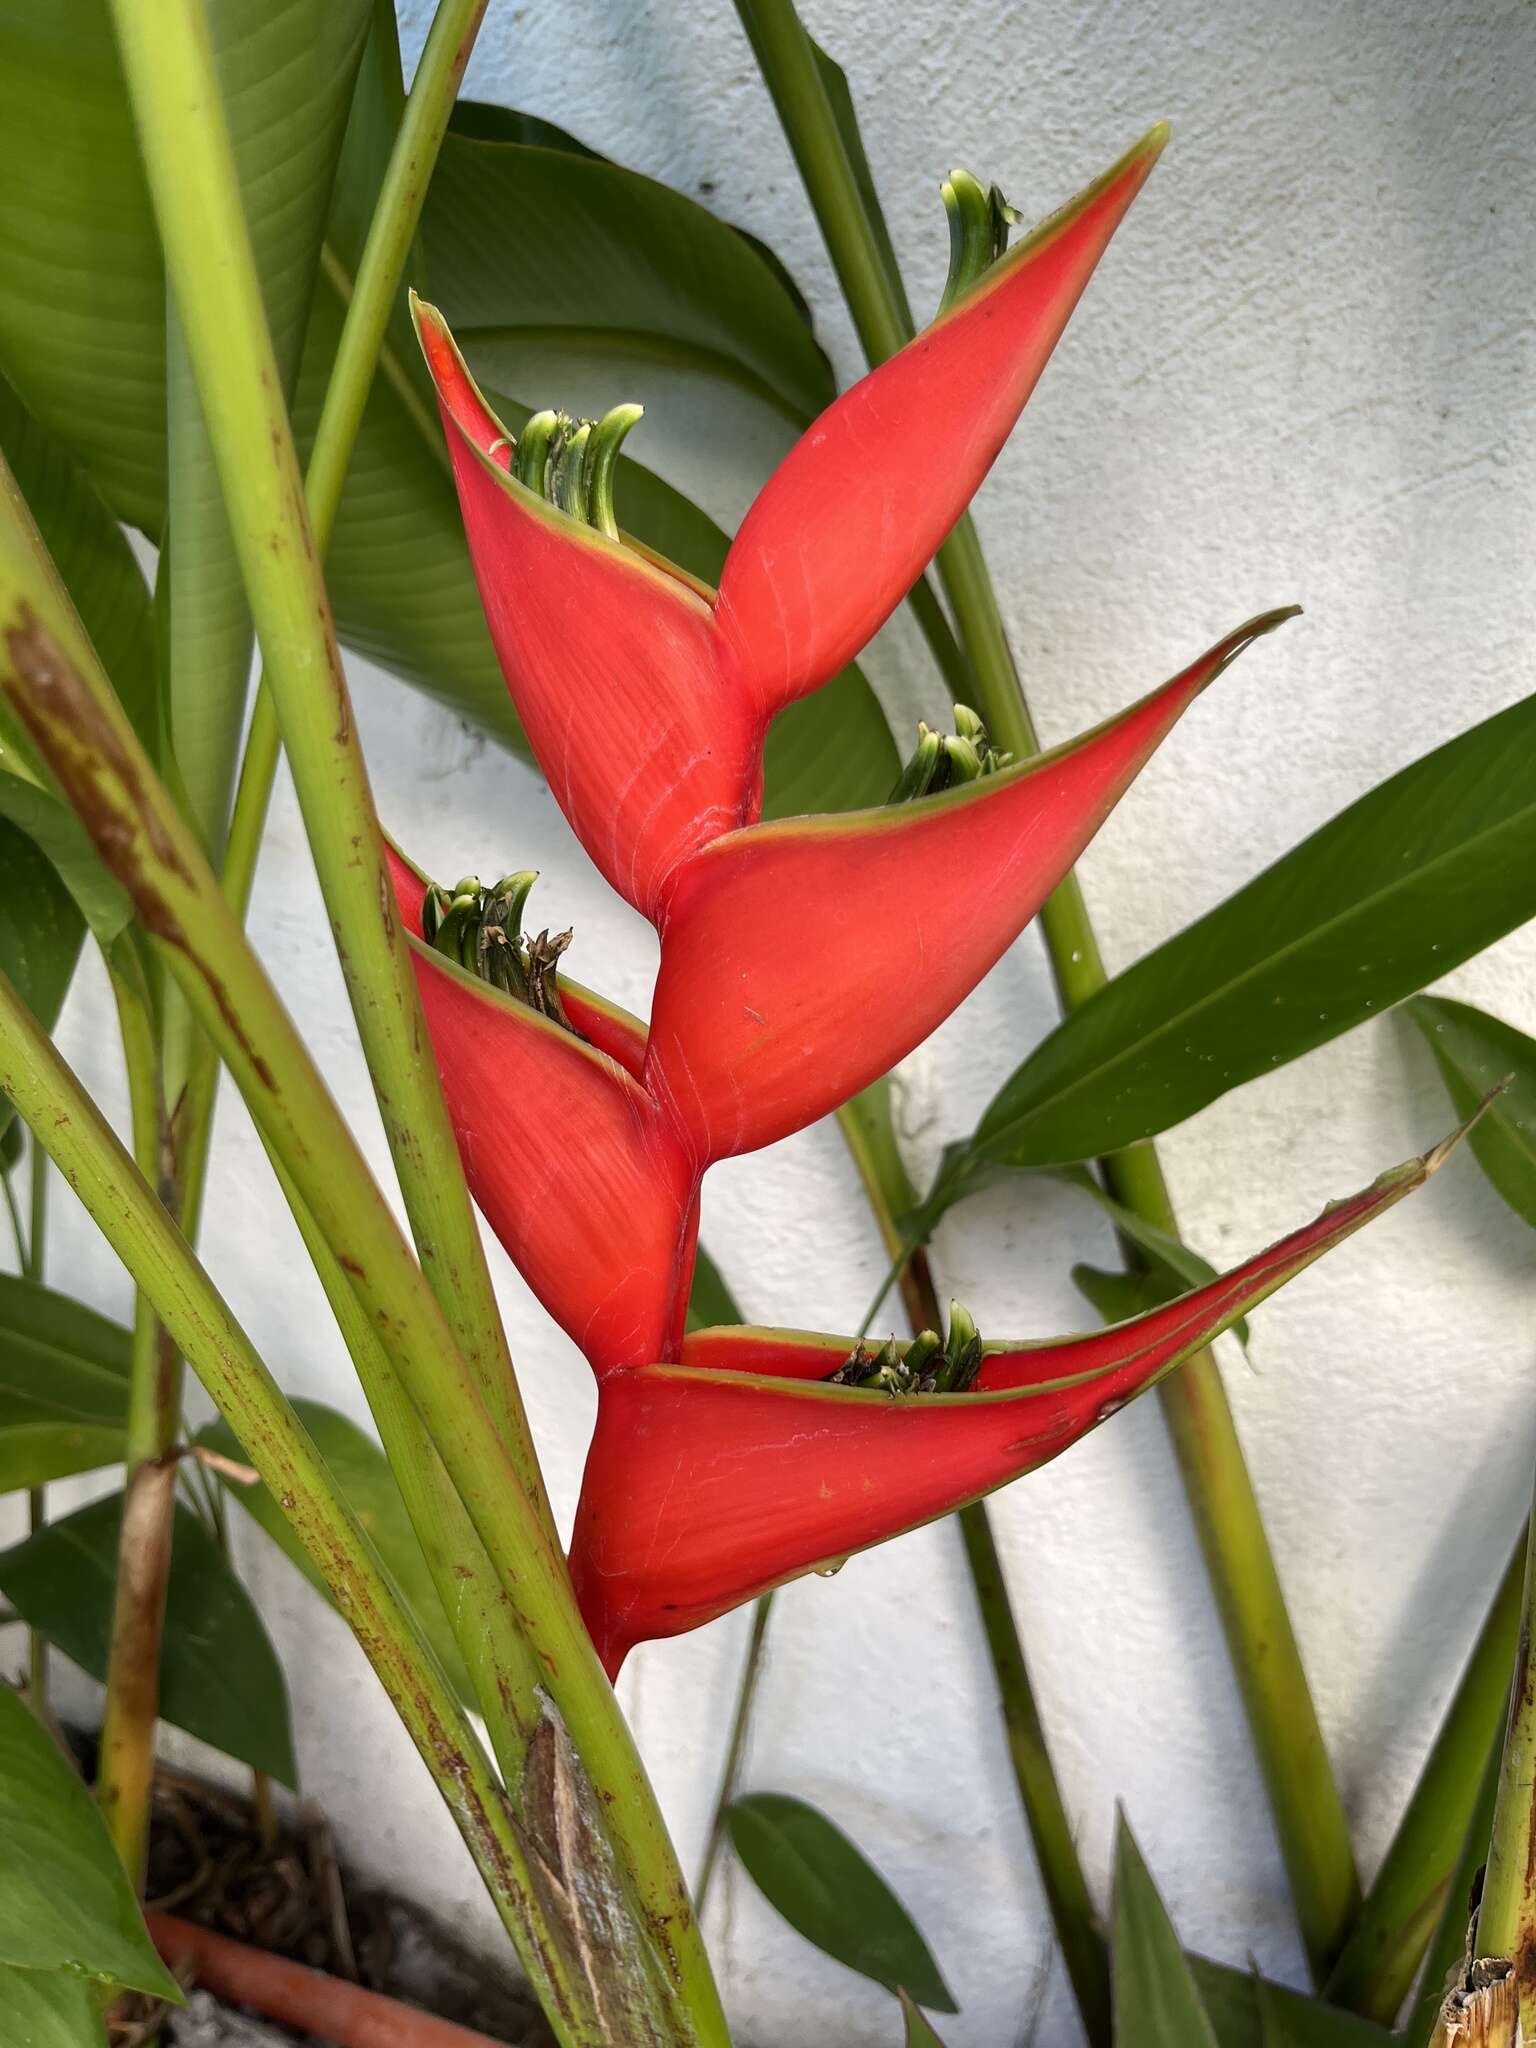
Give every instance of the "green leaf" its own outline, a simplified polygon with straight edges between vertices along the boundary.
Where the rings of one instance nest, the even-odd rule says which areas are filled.
[[[0,2038],[11,2048],[103,2048],[106,2041],[104,2015],[87,1979],[61,1972],[22,1970],[0,1966]]]
[[[181,2002],[179,1989],[153,1951],[131,1887],[91,1796],[45,1730],[17,1695],[0,1686],[0,1963],[31,1971],[62,1970]]]
[[[1341,813],[1237,894],[1109,983],[1044,1040],[993,1099],[971,1142],[974,1156],[1015,1166],[1040,1166],[1097,1157],[1176,1124],[1238,1085],[1296,1058],[1385,1010],[1536,914],[1536,695],[1476,726],[1403,770]]]
[[[1184,1289],[1169,1276],[1123,1270],[1105,1270],[1082,1263],[1072,1266],[1070,1278],[1106,1326],[1125,1322],[1177,1298]]]
[[[786,1921],[823,1953],[894,1991],[904,1988],[924,2006],[947,2013],[958,2010],[929,1949],[900,1901],[848,1837],[813,1806],[787,1795],[757,1792],[735,1800],[726,1820],[734,1848],[759,1889]]]
[[[1507,1080],[1509,1085],[1494,1099],[1472,1129],[1469,1144],[1493,1187],[1522,1219],[1536,1228],[1536,1040],[1473,1006],[1443,998],[1422,997],[1407,1004],[1407,1014],[1423,1033],[1460,1115],[1468,1118],[1490,1091]]]
[[[165,286],[160,252],[106,0],[32,0],[0,11],[0,365],[46,428],[67,443],[118,515],[157,535],[165,494]]]
[[[257,1610],[213,1539],[189,1509],[177,1504],[160,1673],[161,1718],[290,1787],[296,1782],[286,1685]],[[26,1621],[99,1681],[106,1672],[122,1502],[117,1494],[52,1523],[0,1556],[0,1589]]]
[[[535,404],[570,403],[571,391],[623,382],[622,396],[655,406],[674,394],[722,391],[765,412],[770,425],[797,427],[828,404],[834,389],[830,368],[780,277],[749,242],[693,199],[594,155],[449,132],[434,175],[423,222],[429,286],[472,361],[487,367],[496,388],[515,390]]]
[[[1218,2048],[1218,2042],[1165,1907],[1122,1815],[1116,1845],[1111,1963],[1116,2048]]]
[[[744,1319],[734,1296],[715,1263],[701,1245],[698,1249],[687,1317],[689,1330],[740,1324]]]
[[[347,1417],[319,1403],[297,1398],[292,1404],[331,1470],[343,1495],[382,1557],[401,1593],[431,1641],[450,1680],[462,1698],[473,1703],[469,1677],[391,1469],[379,1445]],[[223,1479],[228,1491],[326,1598],[330,1597],[324,1582],[276,1500],[263,1484],[245,1486]],[[220,1420],[199,1431],[197,1442],[240,1462],[246,1455],[228,1424]]]
[[[903,1987],[899,1993],[901,2007],[905,2025],[905,2048],[945,2048],[942,2040],[917,2005]]]
[[[119,1461],[122,1456],[127,1413],[130,1337],[127,1330],[63,1295],[19,1276],[0,1275],[0,1494]]]
[[[1263,1979],[1251,1970],[1240,1970],[1191,1953],[1187,1960],[1220,2048],[1388,2048],[1397,2037],[1376,2024],[1329,2005],[1322,2000]]]
[[[1118,1232],[1133,1245],[1145,1260],[1153,1286],[1153,1298],[1146,1304],[1153,1307],[1220,1278],[1217,1270],[1175,1235],[1151,1223],[1113,1197],[1086,1165],[1049,1170],[1047,1177],[1057,1179],[1089,1195],[1106,1214]],[[1231,1328],[1246,1348],[1250,1337],[1246,1318],[1239,1318]]]
[[[43,851],[17,827],[0,816],[0,966],[43,1028],[50,1031],[57,1019],[77,961],[84,925],[72,896]],[[9,1123],[13,1112],[8,1099],[0,1098],[0,1128]],[[0,787],[11,779],[0,774]]]

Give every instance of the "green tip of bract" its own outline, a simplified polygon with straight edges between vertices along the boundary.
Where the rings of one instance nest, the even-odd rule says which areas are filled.
[[[970,172],[956,167],[940,187],[950,228],[950,254],[949,271],[939,309],[943,314],[965,295],[1006,250],[1009,233],[1022,216],[1009,204],[997,184],[985,189]]]

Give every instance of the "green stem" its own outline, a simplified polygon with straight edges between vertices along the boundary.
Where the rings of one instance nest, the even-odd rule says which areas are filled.
[[[411,1228],[427,1275],[547,1533],[552,1521],[441,1089],[392,889],[266,320],[203,13],[196,0],[170,0],[151,9],[113,0],[113,13],[167,265],[240,560],[272,698]],[[370,289],[355,293],[331,432],[310,459],[320,500],[334,510],[393,300],[374,281],[397,282],[432,158],[413,149],[442,129],[426,126],[393,152],[381,198],[386,220],[363,254]],[[447,0],[434,23],[438,79],[460,64],[482,9],[479,0]],[[442,102],[432,101],[432,122],[447,121]]]
[[[1425,1955],[1419,1989],[1400,2036],[1412,2048],[1430,2048],[1436,2037],[1442,2005],[1453,1974],[1462,1975],[1474,1952],[1472,1943],[1478,1882],[1487,1858],[1502,1759],[1502,1731],[1490,1745],[1459,1855],[1448,1881],[1441,1913]]]
[[[712,1811],[704,1856],[694,1892],[695,1912],[702,1922],[713,1876],[724,1841],[727,1815],[738,1789],[757,1692],[765,1662],[766,1637],[776,1595],[771,1589],[754,1603],[749,1641],[718,1792]]]
[[[1504,1724],[1520,1621],[1526,1539],[1523,1534],[1498,1589],[1415,1788],[1325,1992],[1327,1998],[1388,2026],[1395,2021],[1448,1899],[1459,1916],[1458,1945],[1465,1934],[1466,1900],[1449,1891],[1475,1812],[1488,1757]]]
[[[592,1781],[600,1812],[621,1864],[628,1914],[613,1900],[616,1923],[650,1948],[675,2040],[724,2041],[724,2021],[681,1873],[632,1739],[579,1616],[561,1552],[492,1419],[441,1306],[292,1021],[257,961],[194,836],[135,736],[57,582],[39,567],[37,536],[12,500],[10,521],[0,518],[0,690],[92,835],[97,851],[129,893],[143,925],[238,1083],[255,1120],[344,1271],[438,1451],[543,1671],[543,1682]],[[373,866],[371,840],[358,861]]]
[[[1309,1962],[1320,1980],[1337,1957],[1359,1904],[1359,1886],[1347,1824],[1236,1429],[1214,1356],[1206,1350],[1159,1388],[1265,1779]],[[879,364],[911,338],[911,331],[806,35],[790,0],[736,0],[802,175],[868,361]],[[975,679],[977,709],[997,744],[1023,757],[1038,750],[1037,736],[1008,647],[996,596],[974,528],[965,517],[940,552],[938,566]],[[1106,975],[1079,885],[1070,875],[1041,911],[1042,931],[1063,1006],[1072,1009],[1105,983]],[[1176,1231],[1176,1221],[1155,1154],[1147,1147],[1103,1166],[1112,1188],[1147,1220]]]
[[[1483,1957],[1511,1958],[1516,1967],[1520,2020],[1523,2036],[1536,2041],[1536,1651],[1533,1647],[1532,1604],[1536,1597],[1536,1515],[1528,1526],[1520,1627],[1477,1932],[1476,1954]]]
[[[34,1137],[30,1144],[30,1167],[29,1214],[24,1251],[21,1262],[23,1277],[41,1285],[45,1274],[48,1182],[48,1156]],[[41,1630],[28,1630],[28,1695],[34,1711],[46,1724],[49,1718],[49,1665],[47,1637]],[[28,1533],[37,1535],[47,1524],[47,1502],[45,1486],[28,1489]]]
[[[0,1082],[158,1314],[284,1510],[372,1664],[439,1789],[539,1993],[557,2016],[559,1984],[547,1967],[569,1936],[545,1911],[546,1884],[530,1870],[525,1839],[508,1806],[499,1779],[425,1640],[290,1405],[150,1186],[4,976],[0,974]],[[564,2032],[561,2039],[595,2048],[600,2038]]]
[[[125,1447],[125,1492],[117,1560],[97,1789],[97,1797],[122,1862],[136,1888],[142,1888],[147,1862],[162,1638],[170,1566],[181,1404],[181,1360],[166,1340],[151,1300],[142,1289],[136,1294]],[[147,1184],[158,1189],[163,1202],[173,1194],[165,1179],[166,1134],[157,1039],[148,992],[132,942],[126,937],[107,965],[117,1010],[128,1081],[134,1161]]]
[[[1050,1912],[1090,2048],[1109,2048],[1112,2034],[1108,1956],[1052,1759],[986,1505],[978,1501],[959,1511],[957,1519],[994,1676],[1016,1784]],[[839,1120],[885,1246],[893,1257],[904,1241],[898,1218],[912,1205],[913,1192],[896,1142],[887,1077],[839,1112]],[[901,1268],[900,1283],[911,1330],[943,1331],[945,1324],[926,1253],[920,1247]]]

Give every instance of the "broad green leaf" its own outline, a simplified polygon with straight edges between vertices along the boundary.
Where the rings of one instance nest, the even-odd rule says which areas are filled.
[[[1494,1099],[1472,1129],[1469,1144],[1492,1185],[1515,1212],[1536,1228],[1536,1040],[1473,1006],[1443,998],[1421,997],[1407,1005],[1407,1012],[1427,1040],[1458,1113],[1468,1118],[1490,1091],[1507,1080],[1509,1085]]]
[[[31,1971],[63,1970],[181,2002],[179,1989],[153,1951],[132,1889],[90,1794],[48,1734],[15,1692],[0,1686],[0,1963]]]
[[[160,1673],[161,1718],[288,1786],[297,1782],[286,1688],[275,1653],[255,1607],[213,1539],[189,1509],[177,1504]],[[19,1613],[95,1679],[105,1678],[123,1497],[117,1494],[52,1523],[0,1556],[0,1589]]]
[[[0,815],[0,965],[44,1030],[51,1030],[61,1008],[78,957],[84,926],[75,901],[51,862],[30,837]],[[0,1097],[0,1130],[10,1124],[14,1112],[8,1098]],[[0,773],[0,792],[11,779]]]
[[[1218,2042],[1168,1914],[1122,1815],[1116,1841],[1111,1961],[1116,2048],[1218,2048]]]
[[[118,515],[157,535],[165,496],[165,288],[162,262],[106,0],[20,0],[0,11],[0,367],[46,428],[67,443]]]
[[[370,0],[212,0],[205,10],[251,241],[280,375],[291,392],[317,271],[357,66],[369,21]],[[185,800],[209,847],[222,846],[244,718],[254,639],[240,568],[189,360],[173,308],[167,334],[168,514],[161,564],[167,595],[166,683],[168,724]]]
[[[735,1852],[767,1900],[796,1931],[827,1955],[894,1991],[904,1988],[922,2005],[945,2013],[958,2010],[929,1949],[901,1902],[850,1839],[817,1809],[789,1795],[756,1792],[733,1802],[726,1819]]]
[[[688,1326],[690,1330],[740,1324],[744,1319],[729,1286],[708,1254],[701,1245],[698,1249],[688,1311]]]
[[[329,1466],[342,1493],[387,1566],[402,1595],[425,1631],[460,1697],[473,1701],[470,1680],[391,1469],[379,1445],[347,1417],[317,1402],[298,1398],[292,1405]],[[224,1481],[229,1492],[327,1599],[330,1593],[278,1503],[263,1484],[248,1486]],[[199,1431],[197,1442],[243,1462],[245,1454],[229,1425],[221,1420]]]
[[[1345,810],[1225,903],[1124,972],[1052,1032],[1006,1083],[984,1115],[970,1144],[973,1156],[1016,1166],[1040,1166],[1100,1156],[1179,1123],[1232,1088],[1278,1067],[1380,1013],[1536,914],[1536,695],[1499,713],[1415,762]]]
[[[63,1295],[24,1278],[0,1274],[0,1493],[92,1469],[121,1459],[128,1401],[129,1331]]]
[[[905,2025],[905,2048],[944,2048],[943,2042],[924,2014],[903,1988],[899,1993],[902,2013]]]
[[[750,243],[693,199],[594,155],[449,132],[432,182],[423,223],[429,286],[473,363],[492,367],[489,381],[538,405],[572,402],[561,393],[622,380],[620,396],[647,403],[715,387],[747,400],[775,423],[795,428],[824,408],[834,391],[830,367],[780,278]]]
[[[62,1971],[21,1970],[0,1965],[0,2038],[11,2048],[103,2048],[106,2040],[103,2012],[88,1980]]]

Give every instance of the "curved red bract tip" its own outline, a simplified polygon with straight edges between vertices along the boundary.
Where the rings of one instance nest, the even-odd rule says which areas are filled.
[[[717,610],[721,632],[740,671],[773,710],[825,682],[853,657],[901,602],[973,497],[1022,411],[1098,261],[1161,151],[1166,132],[1156,129],[1089,188],[999,261],[958,305],[833,402],[785,459],[749,510],[723,567]]]
[[[1048,755],[938,796],[876,810],[759,826],[717,840],[681,871],[665,922],[644,1079],[702,1163],[772,1143],[828,1113],[906,1056],[948,1016],[1021,933],[1187,706],[1240,651],[1285,615],[1269,614],[1238,629],[1167,684],[1099,729]]]

